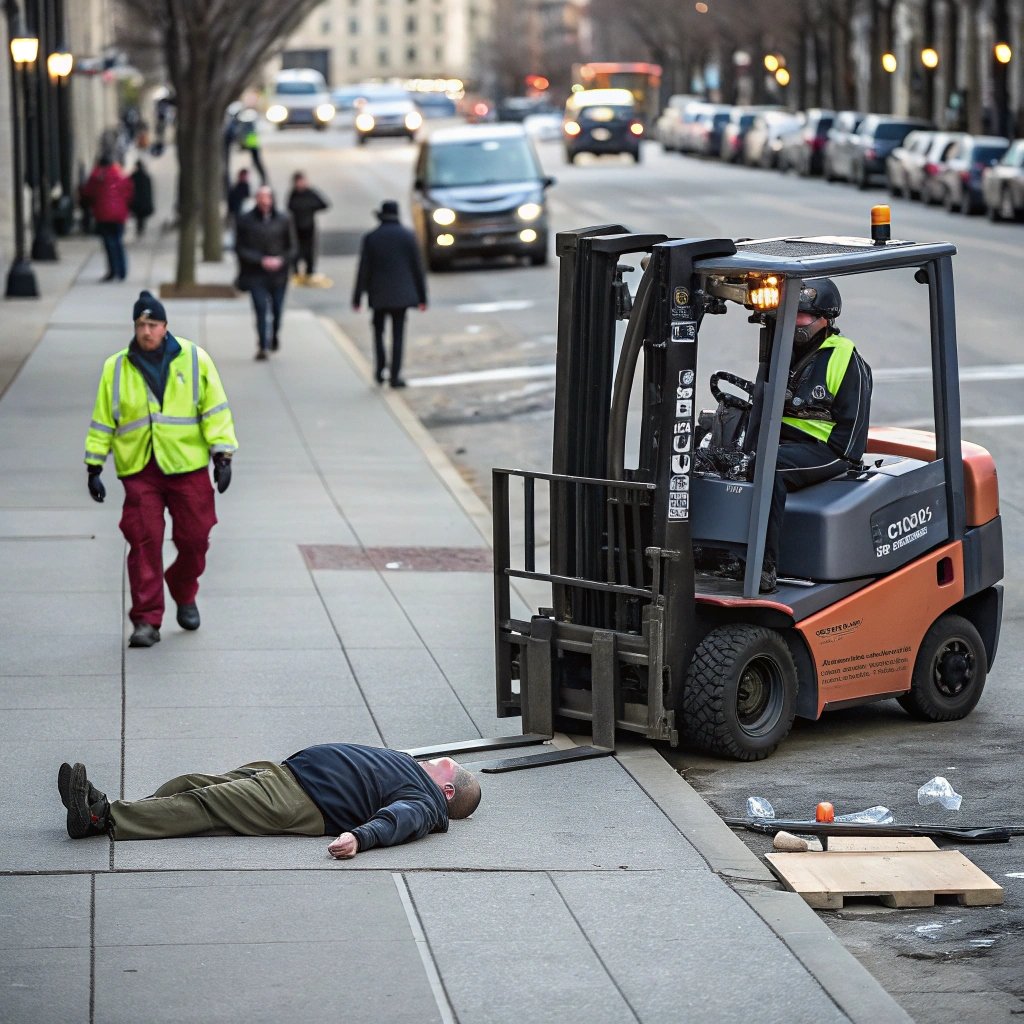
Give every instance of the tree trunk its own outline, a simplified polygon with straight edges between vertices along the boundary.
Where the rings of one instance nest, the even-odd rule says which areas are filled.
[[[199,170],[199,147],[197,141],[198,109],[184,109],[179,105],[177,129],[178,177],[178,250],[176,284],[179,288],[195,284]]]
[[[201,215],[203,238],[203,261],[208,262],[220,262],[223,255],[223,226],[221,210],[223,187],[222,124],[223,114],[218,103],[211,102],[205,110],[202,129],[201,192],[202,204]]]
[[[964,54],[964,82],[966,90],[966,99],[967,131],[978,135],[983,129],[983,117],[979,55],[978,11],[975,4],[970,2],[965,5],[966,24]]]

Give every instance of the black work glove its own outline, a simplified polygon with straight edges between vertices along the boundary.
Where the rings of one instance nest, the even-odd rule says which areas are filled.
[[[229,487],[231,480],[231,457],[223,453],[218,453],[213,456],[214,467],[213,476],[219,493],[223,494]]]
[[[104,501],[106,493],[105,487],[100,478],[100,474],[103,468],[99,466],[91,465],[87,467],[88,475],[88,489],[90,494],[94,501],[101,503]]]

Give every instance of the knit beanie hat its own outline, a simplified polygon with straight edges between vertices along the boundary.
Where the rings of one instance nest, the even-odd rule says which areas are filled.
[[[147,290],[142,290],[133,307],[133,322],[137,322],[142,317],[156,321],[167,322],[167,316],[163,304]]]

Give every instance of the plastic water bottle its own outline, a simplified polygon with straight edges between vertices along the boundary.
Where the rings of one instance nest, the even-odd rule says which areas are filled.
[[[940,804],[946,809],[952,811],[958,811],[962,801],[962,796],[954,791],[947,779],[943,777],[934,777],[919,788],[917,796],[919,804],[923,806],[936,803]]]
[[[876,805],[861,811],[835,816],[835,822],[844,822],[868,824],[895,824],[895,818],[890,809],[880,805]]]
[[[772,819],[776,817],[774,807],[765,797],[749,796],[746,805],[747,816],[751,818]]]

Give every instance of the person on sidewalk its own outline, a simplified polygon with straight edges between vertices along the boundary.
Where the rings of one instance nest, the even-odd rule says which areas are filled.
[[[401,370],[406,313],[409,307],[416,305],[421,312],[427,308],[426,282],[419,250],[414,234],[400,223],[398,202],[386,199],[376,214],[381,223],[377,228],[363,236],[357,275],[352,298],[352,309],[357,312],[361,309],[362,296],[366,293],[373,313],[373,322],[376,383],[382,384],[385,369],[389,367],[389,386],[396,388],[404,387]],[[386,320],[391,318],[392,344],[390,365],[386,358],[384,339]]]
[[[238,125],[236,132],[241,148],[249,153],[255,170],[259,173],[261,187],[267,185],[268,179],[261,157],[261,146],[258,122],[259,114],[251,108],[245,108],[237,115]]]
[[[124,280],[127,274],[127,261],[124,244],[125,224],[129,217],[133,198],[133,180],[125,175],[120,166],[108,155],[102,155],[80,192],[81,197],[88,206],[104,246],[108,269],[103,281]]]
[[[104,365],[84,449],[90,496],[103,503],[106,492],[100,473],[112,448],[116,471],[124,486],[125,495],[120,527],[129,545],[127,568],[132,598],[130,647],[149,647],[158,642],[164,611],[164,579],[177,606],[177,622],[184,630],[197,630],[201,622],[196,602],[199,578],[204,571],[210,532],[217,521],[208,467],[212,455],[217,492],[224,493],[231,482],[231,458],[238,447],[231,413],[218,372],[209,354],[190,341],[174,337],[168,330],[165,308],[151,293],[142,290],[133,308],[134,339],[128,347],[109,357]],[[162,555],[166,509],[170,512],[177,559],[164,573]]]
[[[275,209],[273,191],[266,185],[256,191],[255,207],[237,219],[235,250],[239,263],[238,288],[250,292],[255,314],[258,346],[256,360],[267,360],[269,351],[278,351],[280,326],[290,269],[298,251],[294,225],[289,215]]]
[[[152,180],[141,160],[138,160],[131,176],[133,187],[133,196],[131,204],[131,212],[135,218],[136,224],[136,238],[144,237],[146,222],[155,211]]]
[[[244,205],[251,195],[251,189],[248,169],[242,168],[237,172],[237,176],[227,193],[227,207],[229,226],[232,232],[237,232],[237,221],[242,214]]]
[[[294,222],[297,239],[298,253],[295,263],[296,283],[305,284],[312,283],[315,277],[316,247],[316,236],[315,215],[320,212],[329,208],[329,204],[318,191],[309,186],[308,180],[303,172],[297,171],[293,176],[293,186],[287,202],[287,206]],[[300,269],[304,264],[304,272]]]
[[[345,860],[374,847],[391,846],[448,830],[449,820],[466,818],[476,810],[482,795],[477,777],[449,757],[419,762],[406,752],[346,743],[307,746],[282,762],[256,761],[220,775],[188,774],[167,781],[152,796],[136,801],[110,800],[89,781],[84,764],[61,764],[58,774],[58,792],[67,811],[67,832],[73,840],[110,833],[116,841],[169,838],[208,834],[338,836],[327,847],[333,857]]]

